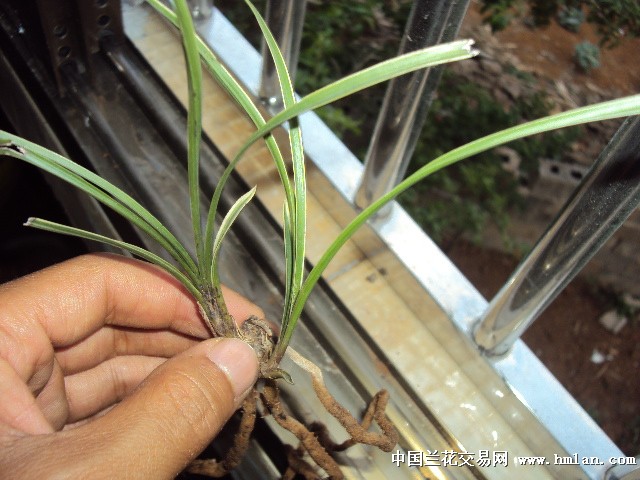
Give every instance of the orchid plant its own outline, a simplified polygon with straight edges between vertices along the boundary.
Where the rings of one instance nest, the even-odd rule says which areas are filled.
[[[269,119],[265,119],[253,99],[196,34],[186,0],[175,0],[173,10],[159,0],[146,0],[152,7],[180,30],[188,72],[188,143],[187,174],[195,256],[190,255],[187,250],[167,228],[142,205],[128,194],[91,171],[56,153],[15,135],[0,130],[0,153],[33,164],[82,190],[132,223],[163,247],[173,260],[172,262],[138,246],[91,232],[37,218],[29,218],[27,226],[96,241],[120,248],[163,268],[183,284],[196,300],[213,336],[240,337],[253,346],[260,358],[262,378],[290,378],[278,365],[286,352],[309,295],[334,256],[356,231],[382,207],[426,177],[452,164],[511,141],[543,132],[585,123],[640,114],[640,94],[572,110],[508,128],[461,146],[431,161],[359,213],[343,230],[309,272],[305,272],[306,203],[305,160],[298,116],[371,86],[419,69],[470,58],[477,54],[471,40],[461,40],[420,50],[391,59],[346,77],[299,99],[295,95],[285,62],[276,42],[262,17],[249,0],[245,0],[254,15],[275,63],[282,93],[284,109]],[[280,332],[275,337],[267,323],[259,319],[250,319],[238,327],[227,311],[221,289],[218,265],[222,243],[237,217],[254,196],[256,188],[249,190],[234,203],[216,227],[219,201],[228,177],[252,144],[263,140],[277,168],[284,193],[284,203],[282,208],[286,281]],[[207,212],[200,211],[199,161],[202,131],[202,64],[256,125],[256,129],[231,161],[218,181]],[[292,171],[290,177],[281,148],[273,136],[273,130],[287,122]],[[315,371],[313,366],[306,366],[307,371]]]

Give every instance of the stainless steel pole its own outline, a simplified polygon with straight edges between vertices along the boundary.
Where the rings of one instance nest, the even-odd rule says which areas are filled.
[[[290,77],[294,80],[296,74],[306,7],[306,0],[269,0],[266,7],[265,19],[285,58]],[[279,83],[275,66],[265,42],[263,41],[261,52],[263,57],[261,80],[259,90],[259,97],[272,111],[277,110],[282,106],[282,101]]]
[[[421,130],[434,93],[440,80],[442,67],[436,67],[406,75],[390,81],[373,134],[365,160],[365,167],[361,183],[354,200],[358,207],[363,208],[395,186],[404,176]],[[400,48],[400,54],[452,40],[456,37],[468,6],[469,0],[448,1],[444,0],[416,0],[412,8]],[[389,209],[383,209],[377,216],[383,216]]]
[[[190,8],[194,20],[203,20],[207,19],[211,16],[213,9],[213,0],[188,0],[188,4]]]
[[[523,261],[490,304],[487,311],[474,330],[474,339],[481,350],[488,356],[497,356],[507,353],[515,341],[581,269],[640,203],[640,117],[634,117],[626,120],[606,147],[554,222]]]

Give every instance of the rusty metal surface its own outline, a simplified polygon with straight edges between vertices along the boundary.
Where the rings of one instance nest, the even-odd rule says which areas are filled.
[[[78,72],[92,74],[92,57],[100,51],[100,42],[105,36],[109,36],[118,42],[124,41],[121,0],[36,0],[36,5],[52,68],[60,94],[65,92],[65,84],[60,72],[61,68],[74,65]]]
[[[78,15],[77,19],[81,32],[86,56],[94,55],[100,51],[100,40],[106,36],[112,37],[112,41],[120,43],[125,40],[123,29],[121,0],[95,0],[91,1],[83,0],[76,0],[76,4]]]

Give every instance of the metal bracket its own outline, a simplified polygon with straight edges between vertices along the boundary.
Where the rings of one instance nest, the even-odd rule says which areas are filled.
[[[100,51],[100,40],[107,35],[113,37],[116,42],[124,41],[121,4],[121,0],[36,0],[40,18],[54,75],[60,94],[64,94],[64,84],[59,70],[67,65],[74,64],[79,73],[92,72],[92,56]]]

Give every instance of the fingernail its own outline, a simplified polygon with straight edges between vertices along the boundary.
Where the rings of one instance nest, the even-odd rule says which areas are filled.
[[[257,357],[253,349],[245,342],[238,339],[224,338],[219,340],[207,354],[207,357],[221,369],[226,374],[233,389],[236,403],[241,402],[257,379],[259,366]]]

